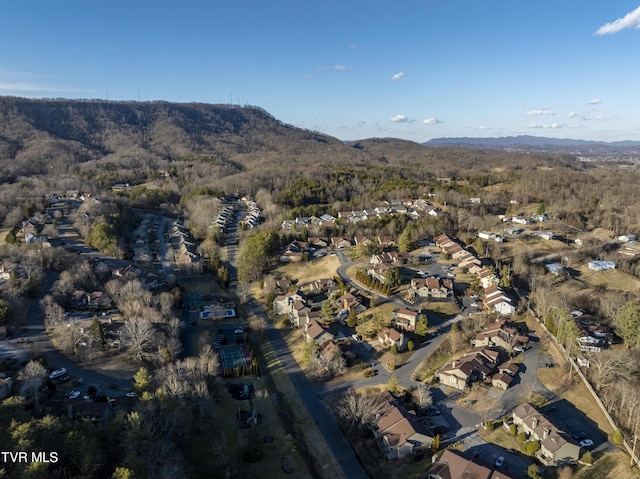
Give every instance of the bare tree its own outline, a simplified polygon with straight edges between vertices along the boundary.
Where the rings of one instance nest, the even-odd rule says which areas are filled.
[[[264,339],[268,325],[267,321],[263,317],[257,316],[252,316],[249,320],[249,327],[258,339]]]
[[[134,360],[139,363],[148,357],[154,349],[156,343],[155,330],[151,322],[147,319],[142,317],[135,316],[129,318],[125,321],[124,334],[131,355]]]
[[[340,401],[337,407],[337,411],[339,415],[350,423],[352,427],[359,430],[364,430],[370,424],[374,417],[380,406],[379,399],[375,396],[364,394],[358,394],[353,390],[349,390]]]
[[[48,327],[54,326],[59,324],[63,321],[64,317],[64,310],[54,299],[51,295],[46,295],[41,301],[40,303],[45,321],[45,325]]]
[[[27,363],[22,371],[22,375],[24,379],[24,383],[21,389],[21,394],[32,397],[35,403],[38,404],[40,397],[40,388],[47,373],[46,369],[39,362],[31,360]]]
[[[423,410],[433,404],[433,398],[431,390],[429,386],[425,384],[421,384],[414,392],[413,394],[417,405],[420,410]]]

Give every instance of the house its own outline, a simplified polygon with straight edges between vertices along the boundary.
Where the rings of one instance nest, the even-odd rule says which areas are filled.
[[[404,350],[406,345],[404,333],[400,332],[393,328],[385,328],[377,334],[378,340],[381,345],[385,347],[390,348],[395,344],[400,352],[401,351]]]
[[[624,243],[635,242],[636,240],[636,235],[630,234],[625,234],[617,237],[616,239]]]
[[[323,326],[316,320],[313,320],[306,325],[305,336],[309,342],[312,342],[320,347],[329,341],[333,341],[335,337],[328,329]]]
[[[609,261],[592,261],[588,263],[588,268],[595,271],[600,271],[613,269],[617,268],[615,262]]]
[[[87,302],[87,293],[82,290],[77,290],[73,292],[73,293],[70,299],[70,305],[72,309],[85,309]]]
[[[102,310],[111,308],[112,304],[112,300],[105,292],[99,291],[94,291],[87,296],[86,304],[89,309],[94,310]]]
[[[470,203],[475,204],[480,204],[481,202],[481,198],[477,197],[473,197],[469,198]]]
[[[485,290],[490,287],[495,285],[498,281],[498,280],[494,272],[488,268],[485,267],[476,273],[477,278],[479,279],[482,286]]]
[[[546,232],[536,232],[535,234],[536,236],[546,240],[552,240],[554,236],[553,232],[548,231]]]
[[[478,237],[481,239],[489,240],[493,240],[496,238],[496,234],[494,233],[483,231],[482,231],[478,233]]]
[[[492,374],[495,369],[499,356],[498,352],[488,348],[478,347],[473,349],[461,358],[452,361],[441,368],[436,372],[436,376],[442,384],[462,390],[469,384],[478,380],[485,380]]]
[[[498,389],[507,390],[515,378],[510,375],[502,373],[498,373],[492,377],[492,385]]]
[[[545,264],[545,269],[546,269],[551,273],[556,275],[560,275],[560,273],[564,273],[566,268],[562,265],[558,263],[551,263],[549,264]]]
[[[528,219],[520,216],[516,216],[511,219],[512,223],[520,224],[523,225],[527,225],[531,223],[532,222]]]
[[[512,315],[517,310],[511,303],[511,299],[504,294],[501,289],[494,285],[491,286],[485,289],[485,295],[483,299],[483,302],[489,311],[497,312],[502,315]]]
[[[297,291],[296,291],[283,295],[278,296],[274,299],[273,304],[273,313],[277,315],[287,314],[291,314],[292,310],[293,304],[298,301],[304,301],[304,297]]]
[[[515,346],[522,346],[528,344],[530,338],[519,334],[517,329],[511,322],[504,320],[500,320],[485,327],[472,341],[475,347],[495,347],[500,348],[507,352],[511,352],[511,349]]]
[[[367,275],[373,278],[378,281],[382,284],[385,284],[390,270],[391,270],[392,266],[382,263],[367,269]]]
[[[410,285],[410,294],[424,298],[446,298],[453,297],[453,281],[449,279],[430,277],[427,278],[412,278]]]
[[[371,427],[379,447],[387,460],[400,459],[412,454],[416,454],[433,444],[433,438],[426,426],[419,421],[417,417],[392,396],[388,391],[379,396],[380,405],[376,413],[375,420]]]
[[[361,300],[352,293],[345,293],[344,295],[337,299],[337,303],[340,305],[341,309],[348,311],[354,310],[357,313],[363,312],[366,308],[361,302]]]
[[[347,248],[352,246],[352,245],[351,241],[345,238],[341,237],[331,237],[331,244],[336,248]]]
[[[490,468],[480,464],[471,459],[464,453],[454,449],[446,449],[438,461],[431,465],[423,479],[512,479],[516,478],[501,471],[499,473]]]
[[[410,331],[414,331],[416,325],[418,313],[417,312],[402,308],[397,308],[393,310],[391,324],[396,327],[400,329]]]
[[[536,458],[546,466],[559,466],[565,464],[574,464],[579,458],[581,447],[573,442],[572,438],[565,432],[556,426],[542,413],[536,409],[529,403],[523,403],[512,412],[514,424],[518,426],[519,430],[525,432],[531,439],[539,441],[541,446],[539,450],[535,453]]]

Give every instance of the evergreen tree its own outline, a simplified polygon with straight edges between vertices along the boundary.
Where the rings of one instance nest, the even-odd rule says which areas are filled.
[[[91,323],[89,330],[89,334],[92,341],[97,344],[101,347],[104,347],[106,343],[106,328],[100,321],[97,316],[94,316]]]
[[[322,321],[328,323],[333,321],[335,316],[335,309],[331,300],[326,300],[322,302],[320,316]]]
[[[424,314],[419,314],[417,317],[415,331],[419,336],[426,336],[428,333],[428,320],[426,315]]]
[[[347,326],[354,329],[357,324],[357,316],[355,310],[351,309],[349,312],[347,319]]]

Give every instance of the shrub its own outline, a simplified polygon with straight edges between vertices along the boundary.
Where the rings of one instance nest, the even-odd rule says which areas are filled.
[[[613,433],[612,438],[612,442],[613,442],[618,445],[622,444],[623,442],[623,435],[621,430],[619,429],[618,429]]]
[[[592,455],[590,451],[588,451],[581,457],[581,461],[585,463],[590,465],[593,464],[593,459]]]
[[[535,440],[534,441],[530,441],[526,442],[525,446],[525,450],[527,454],[532,455],[537,451],[540,449],[540,442]]]
[[[409,352],[410,352],[414,351],[415,347],[413,340],[409,340],[407,344],[407,348]]]
[[[375,376],[375,371],[371,368],[369,368],[364,371],[364,377],[371,377]]]
[[[522,431],[517,436],[518,441],[523,443],[526,442],[527,438],[526,432]]]
[[[485,427],[488,431],[493,431],[495,428],[495,422],[491,421],[487,421],[489,422],[486,422]]]
[[[509,431],[512,436],[516,436],[517,434],[517,428],[516,424],[512,423],[509,428]]]

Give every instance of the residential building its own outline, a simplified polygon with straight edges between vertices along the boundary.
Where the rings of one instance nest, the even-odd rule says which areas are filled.
[[[464,453],[454,449],[447,449],[442,455],[438,461],[434,463],[427,471],[426,476],[422,476],[423,479],[513,479],[516,478],[501,471],[499,472],[476,462]]]
[[[419,452],[431,446],[433,442],[433,438],[425,425],[420,422],[418,418],[388,392],[381,394],[379,398],[380,404],[372,429],[377,442],[386,460],[400,459]]]
[[[559,428],[549,419],[542,413],[536,409],[529,403],[523,403],[512,412],[514,424],[518,426],[519,430],[524,432],[528,435],[530,439],[540,441],[541,448],[536,452],[536,458],[542,462],[545,466],[557,466],[575,463],[579,458],[581,448],[578,444],[574,443],[570,435]]]
[[[396,308],[393,312],[391,323],[394,326],[402,330],[410,331],[414,331],[416,325],[418,313],[417,312],[402,308]]]

